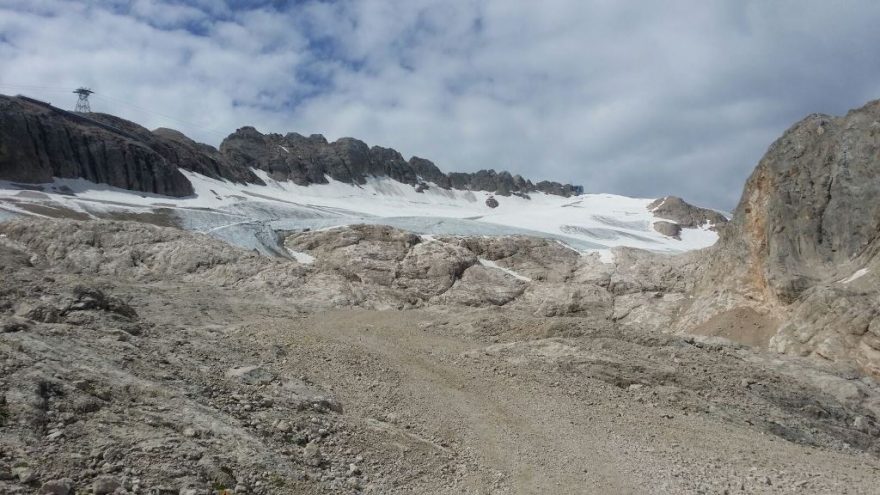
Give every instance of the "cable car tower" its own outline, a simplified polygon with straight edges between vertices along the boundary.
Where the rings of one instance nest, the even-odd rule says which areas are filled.
[[[80,87],[73,91],[73,93],[78,94],[79,97],[74,111],[82,113],[91,113],[90,104],[88,99],[89,95],[95,93],[88,88],[84,87]]]

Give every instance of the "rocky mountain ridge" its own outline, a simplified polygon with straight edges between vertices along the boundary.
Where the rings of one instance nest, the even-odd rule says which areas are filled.
[[[610,260],[576,251],[554,239],[506,235],[418,235],[401,228],[373,224],[273,231],[290,257],[265,255],[161,222],[156,212],[122,217],[139,221],[72,220],[73,210],[0,222],[0,491],[6,493],[172,493],[192,495],[339,493],[875,493],[880,465],[880,244],[879,240],[880,101],[840,117],[811,116],[791,128],[768,151],[749,180],[731,223],[669,197],[648,207],[674,225],[715,225],[722,239],[710,248],[677,255],[616,247]],[[120,149],[138,148],[137,129],[107,120],[127,136],[113,145]],[[252,135],[255,145],[235,145],[258,155],[278,143]],[[291,178],[300,172],[295,160],[274,172]],[[316,139],[312,151],[319,155],[334,145]],[[157,133],[199,149],[170,130]],[[48,194],[22,189],[23,197]]]
[[[296,133],[264,135],[252,127],[242,127],[225,139],[219,149],[193,141],[178,131],[167,129],[148,130],[136,124],[114,116],[100,113],[80,114],[65,111],[31,98],[0,96],[0,180],[34,183],[50,182],[52,177],[81,178],[130,190],[180,197],[192,195],[193,189],[179,169],[185,169],[211,177],[243,183],[264,184],[250,169],[264,170],[275,180],[289,180],[301,185],[327,183],[327,177],[350,184],[363,184],[368,177],[387,177],[423,190],[433,183],[442,188],[493,192],[502,196],[535,192],[566,196],[583,193],[583,187],[548,181],[534,182],[504,171],[483,170],[473,173],[444,173],[428,159],[414,157],[407,161],[395,149],[372,146],[353,138],[343,138],[331,143],[320,135],[303,136]]]
[[[776,350],[848,363],[880,375],[880,100],[875,100],[838,118],[814,113],[794,125],[772,144],[746,183],[743,194],[730,222],[720,233],[720,241],[701,255],[702,271],[696,283],[694,298],[680,319],[679,328],[684,330],[743,308],[751,308],[779,323],[773,325],[770,346]]]

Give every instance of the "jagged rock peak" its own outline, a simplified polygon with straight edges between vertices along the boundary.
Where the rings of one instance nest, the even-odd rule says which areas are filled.
[[[345,183],[363,184],[369,176],[387,177],[413,186],[429,181],[441,188],[486,191],[505,196],[539,191],[550,194],[569,196],[583,193],[583,187],[542,180],[536,184],[505,171],[497,172],[493,169],[483,170],[473,173],[444,173],[430,160],[415,156],[407,160],[395,149],[369,145],[355,138],[345,137],[329,143],[322,135],[314,134],[307,138],[297,133],[279,134],[262,134],[252,127],[243,127],[225,139],[219,149],[242,169],[251,167],[266,171],[274,180],[289,180],[301,185],[326,183],[326,176]]]
[[[729,221],[723,214],[716,211],[691,205],[681,198],[674,196],[667,196],[657,199],[648,205],[648,209],[656,216],[671,221],[656,221],[653,226],[655,230],[665,235],[676,238],[680,238],[681,228],[696,228],[705,226],[712,230],[717,230]]]
[[[395,149],[368,145],[354,138],[341,138],[331,143],[321,134],[264,134],[250,126],[241,127],[224,140],[219,149],[192,140],[178,131],[162,128],[152,132],[137,124],[111,115],[97,113],[81,114],[64,111],[44,102],[21,96],[13,97],[0,95],[0,179],[31,183],[48,182],[54,177],[79,178],[127,189],[173,196],[186,196],[194,193],[192,186],[179,169],[189,170],[209,177],[243,183],[264,184],[251,169],[265,170],[274,180],[289,181],[302,185],[327,183],[327,177],[350,184],[363,184],[368,177],[386,177],[425,190],[431,182],[442,188],[489,191],[500,195],[521,194],[536,191],[568,196],[582,192],[581,186],[544,181],[534,184],[510,173],[484,170],[474,173],[444,173],[429,160],[413,157],[408,161]]]

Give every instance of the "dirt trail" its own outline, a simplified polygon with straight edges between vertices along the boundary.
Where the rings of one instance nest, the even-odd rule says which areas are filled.
[[[67,288],[85,282],[82,276],[53,275],[52,280],[24,268],[15,274],[35,317],[50,319],[52,307],[81,307],[57,323],[8,319],[0,341],[1,385],[6,395],[0,417],[12,418],[0,431],[0,465],[25,482],[0,480],[0,492],[31,494],[47,480],[69,478],[79,490],[111,475],[131,493],[221,494],[219,487],[234,488],[236,494],[410,493],[415,494],[755,493],[878,493],[879,467],[877,437],[870,421],[880,393],[869,383],[827,372],[811,364],[742,348],[620,328],[596,328],[589,318],[542,318],[505,309],[345,310],[304,313],[284,298],[211,286],[167,283],[122,285],[107,278],[97,281],[107,293]],[[127,317],[121,300],[132,301],[137,317]]]
[[[606,448],[611,441],[594,428],[573,428],[574,419],[553,414],[560,409],[569,409],[566,398],[552,397],[520,379],[483,373],[461,357],[465,352],[479,350],[480,345],[419,330],[416,324],[426,316],[415,314],[346,311],[320,314],[311,318],[305,328],[314,337],[353,347],[352,351],[378,355],[402,377],[399,392],[406,397],[409,412],[429,425],[438,419],[452,427],[467,449],[493,480],[475,479],[468,485],[475,490],[489,481],[505,479],[511,493],[538,493],[553,486],[556,494],[595,492],[633,493],[637,491],[631,480],[620,472],[620,453]]]
[[[441,438],[467,457],[473,471],[466,473],[454,492],[537,494],[542,493],[637,493],[742,488],[751,477],[763,484],[766,471],[785,477],[816,465],[833,479],[848,480],[854,471],[880,471],[875,459],[812,449],[712,418],[654,406],[617,388],[547,365],[515,367],[491,354],[481,336],[453,330],[439,331],[430,312],[362,311],[343,311],[314,314],[295,323],[289,345],[302,345],[304,335],[318,347],[339,354],[366,355],[393,372],[395,391],[386,407],[409,422],[408,427],[428,438]],[[349,398],[347,413],[370,416],[377,399],[363,393],[362,382],[347,380],[335,367],[320,378],[334,383],[335,392]],[[715,478],[711,484],[699,480],[706,475]],[[800,489],[811,483],[799,478]],[[358,372],[368,374],[378,371],[367,368]],[[763,485],[770,493],[781,489]]]

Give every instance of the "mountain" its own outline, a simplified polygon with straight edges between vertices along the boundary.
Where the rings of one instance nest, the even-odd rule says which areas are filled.
[[[775,350],[847,363],[880,375],[880,99],[851,111],[841,118],[814,113],[794,125],[772,144],[748,180],[731,222],[721,231],[721,240],[707,252],[693,305],[683,317],[683,329],[748,308],[758,309],[771,340],[767,343]]]
[[[429,160],[414,157],[407,161],[394,149],[368,145],[356,139],[343,138],[331,143],[318,134],[305,137],[295,133],[263,135],[252,127],[243,127],[223,140],[219,150],[193,141],[181,133],[170,129],[149,130],[127,120],[101,113],[79,114],[58,109],[44,102],[21,96],[13,97],[0,95],[0,180],[34,183],[50,182],[53,177],[80,178],[125,189],[178,197],[188,196],[194,192],[179,169],[188,170],[212,178],[247,184],[264,184],[251,169],[265,170],[274,180],[292,182],[299,185],[326,184],[329,178],[347,184],[364,184],[369,177],[387,177],[423,190],[430,186],[426,182],[445,189],[485,191],[505,196],[541,192],[567,197],[584,192],[581,186],[545,181],[535,183],[504,171],[482,170],[475,173],[444,173]]]
[[[25,97],[0,97],[0,182],[0,216],[23,215],[66,216],[76,218],[136,219],[198,231],[268,254],[287,256],[276,232],[365,223],[379,223],[430,235],[530,235],[555,239],[581,252],[597,252],[608,260],[612,246],[627,246],[665,252],[681,252],[711,245],[717,238],[716,227],[727,221],[722,214],[689,205],[679,198],[665,198],[655,206],[651,200],[603,194],[583,194],[579,186],[543,181],[535,183],[506,172],[443,173],[430,160],[414,157],[407,161],[396,150],[368,145],[350,137],[330,143],[322,135],[264,134],[245,126],[226,138],[218,149],[196,142],[171,129],[150,130],[111,115],[70,113]]]
[[[454,188],[458,174],[434,174],[428,163],[416,161],[416,182],[399,154],[343,140],[267,135],[246,128],[215,151],[170,130],[148,131],[110,116],[10,118],[1,127],[22,140],[4,141],[2,155],[34,159],[35,169],[2,162],[20,181],[0,181],[0,484],[1,493],[348,493],[865,493],[876,493],[880,448],[878,189],[880,106],[876,101],[843,117],[812,116],[797,124],[771,146],[746,185],[732,220],[670,196],[653,200],[601,194],[559,195],[538,191],[517,194]],[[164,194],[135,188],[164,184]]]

